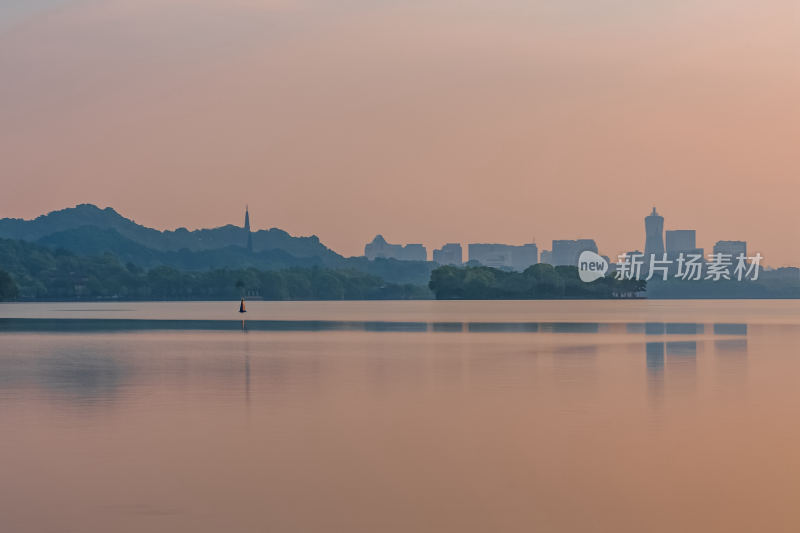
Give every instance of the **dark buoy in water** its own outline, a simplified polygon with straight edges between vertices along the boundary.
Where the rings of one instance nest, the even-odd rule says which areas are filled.
[[[246,311],[244,298],[242,298],[241,301],[239,311],[241,313],[245,313]]]

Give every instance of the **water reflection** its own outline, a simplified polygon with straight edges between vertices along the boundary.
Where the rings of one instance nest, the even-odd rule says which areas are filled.
[[[646,335],[661,335],[665,334],[666,328],[664,323],[645,323],[644,328]]]
[[[0,330],[9,332],[32,331],[102,332],[161,330],[228,330],[235,327],[245,334],[254,331],[359,331],[388,333],[497,333],[579,335],[590,334],[586,344],[563,343],[527,352],[527,359],[513,360],[506,358],[504,362],[532,367],[530,354],[548,353],[554,356],[554,369],[560,381],[590,383],[596,371],[594,359],[601,349],[607,351],[609,344],[593,344],[594,336],[622,334],[654,336],[663,335],[663,340],[645,343],[646,367],[648,387],[652,394],[662,394],[666,383],[679,389],[693,386],[697,369],[697,355],[703,341],[676,339],[670,337],[689,337],[711,331],[720,338],[707,341],[718,357],[720,372],[728,376],[741,376],[746,368],[745,362],[736,358],[747,354],[748,325],[740,323],[714,323],[707,327],[700,323],[636,322],[626,323],[520,322],[308,321],[125,320],[65,319],[1,319]],[[114,343],[106,342],[105,348],[69,348],[80,343],[81,336],[67,336],[74,340],[34,359],[16,361],[16,367],[6,359],[0,378],[0,389],[35,383],[70,400],[91,402],[93,398],[113,398],[119,388],[131,380],[133,368]],[[263,337],[245,335],[243,347],[228,355],[228,368],[210,367],[202,370],[209,380],[230,377],[228,388],[244,387],[244,398],[249,409],[252,399],[252,374],[257,367],[264,371],[260,378],[268,390],[278,392],[291,385],[294,374],[306,377],[321,374],[322,357],[298,359],[289,356],[291,349],[285,348],[264,360],[258,357],[254,367],[249,340],[257,340],[259,354],[264,354]],[[430,377],[431,368],[437,368],[436,377],[466,381],[475,360],[462,354],[460,359],[440,357],[444,345],[435,345],[425,363],[407,353],[405,361],[381,356],[384,351],[397,351],[397,339],[387,337],[384,342],[375,341],[365,368],[376,388],[391,389],[396,386],[414,388]],[[190,365],[197,375],[197,363],[189,360],[192,354],[171,353],[168,346],[163,346],[163,359],[173,365],[172,372],[188,375]],[[230,343],[219,338],[221,353],[230,352]],[[640,354],[640,343],[626,343]],[[489,365],[498,370],[499,361],[495,360]]]
[[[591,344],[586,345],[561,345],[552,349],[554,375],[561,388],[562,400],[567,407],[586,409],[587,393],[597,384],[597,364],[598,346]],[[582,392],[576,395],[577,390]]]
[[[799,372],[795,353],[800,331],[720,323],[655,322],[489,322],[491,316],[475,316],[473,321],[370,322],[245,322],[231,320],[225,331],[172,331],[84,334],[0,334],[0,442],[5,456],[0,515],[8,531],[56,531],[85,517],[99,517],[96,522],[76,525],[81,531],[108,531],[110,523],[121,524],[122,531],[344,531],[384,531],[388,519],[397,531],[542,531],[641,530],[641,524],[657,524],[656,531],[680,531],[704,517],[700,530],[754,531],[762,521],[777,516],[766,530],[794,529],[800,521],[780,514],[791,499],[799,470],[792,454],[800,439],[788,423],[797,407],[792,378]],[[359,509],[358,520],[341,509]],[[323,327],[310,335],[299,327]],[[698,495],[715,494],[698,506]]]
[[[539,323],[512,323],[490,322],[472,322],[467,324],[467,331],[472,332],[505,332],[509,333],[516,332],[539,332]]]
[[[715,348],[717,353],[723,355],[746,355],[748,346],[748,342],[747,339],[724,339],[714,341]]]
[[[244,367],[245,391],[245,400],[247,408],[249,415],[250,407],[250,402],[251,398],[250,391],[250,383],[251,379],[250,372],[251,372],[250,365],[250,344],[249,340],[245,342]]]
[[[645,349],[647,376],[647,385],[650,398],[659,404],[664,396],[666,385],[680,396],[693,389],[696,385],[698,341],[661,341],[663,342],[645,342]]]
[[[546,323],[542,324],[542,331],[557,333],[599,333],[600,328],[598,323],[578,323],[556,322],[554,323]]]
[[[648,322],[643,324],[629,324],[628,333],[639,333],[643,332],[647,335],[699,335],[704,333],[705,329],[704,324],[694,323],[674,323],[652,322]]]
[[[663,375],[665,355],[665,343],[661,342],[648,342],[646,345],[646,365],[648,372],[652,376],[659,376]]]
[[[719,335],[747,335],[748,331],[747,324],[725,323],[714,323],[713,328],[714,334]]]
[[[749,347],[747,338],[731,338],[729,339],[720,339],[714,341],[716,371],[716,380],[718,389],[729,403],[738,403],[743,401],[745,397],[742,393],[745,389],[746,382],[748,361],[747,356]],[[746,335],[746,328],[744,333],[739,334]]]
[[[37,345],[19,346],[13,357],[6,354],[0,360],[0,392],[29,389],[37,390],[44,397],[57,402],[62,406],[66,402],[84,406],[96,406],[107,405],[114,402],[121,388],[129,383],[134,373],[134,367],[124,358],[125,350],[107,344],[98,346],[78,346],[66,343],[62,345]],[[5,343],[6,347],[15,344]]]
[[[665,343],[667,355],[680,356],[688,356],[695,357],[697,354],[697,349],[698,343],[695,341],[669,341]]]
[[[684,405],[692,404],[696,401],[697,381],[697,363],[698,343],[694,341],[668,341],[663,344],[665,348],[664,397],[671,408]]]
[[[353,322],[349,323],[339,324],[334,322],[328,323],[325,326],[331,329],[363,329],[364,331],[381,332],[424,332],[428,330],[428,324],[425,322],[401,322],[379,321],[373,322],[365,322],[361,323]]]
[[[647,379],[647,387],[650,400],[656,406],[660,404],[663,397],[664,385],[665,349],[665,342],[649,342],[645,344]]]
[[[433,322],[432,325],[432,331],[437,332],[464,332],[464,323],[460,322]]]
[[[704,333],[704,325],[695,323],[666,323],[665,330],[666,328],[666,334],[671,335],[695,335]]]
[[[108,401],[113,399],[117,391],[126,379],[129,370],[120,358],[103,351],[69,348],[53,352],[48,358],[41,358],[36,361],[37,380],[50,390],[56,392],[59,397],[81,402]]]
[[[309,320],[163,320],[137,319],[102,319],[6,318],[0,320],[0,332],[98,332],[184,330],[228,331],[232,330],[251,331],[358,331],[381,332],[427,332],[519,333],[594,334],[613,332],[623,332],[629,334],[662,335],[702,335],[705,331],[705,325],[700,323],[636,322],[622,324],[594,322],[434,322],[412,321],[343,321]],[[717,323],[713,325],[714,335],[747,335],[747,324]]]

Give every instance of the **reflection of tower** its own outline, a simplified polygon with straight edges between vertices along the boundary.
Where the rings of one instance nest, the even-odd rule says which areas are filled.
[[[249,210],[248,206],[246,206],[246,211],[244,225],[244,230],[247,234],[247,248],[248,252],[253,252],[252,240],[252,236],[250,227]]]
[[[664,221],[663,217],[659,215],[654,207],[652,212],[649,216],[645,217],[646,237],[645,250],[644,250],[646,257],[652,254],[656,254],[660,259],[665,250],[664,247],[663,233]]]
[[[646,342],[646,362],[648,391],[653,407],[659,407],[663,397],[664,389],[665,345],[662,340],[661,342]]]
[[[249,424],[251,401],[251,377],[250,354],[250,344],[249,339],[246,338],[244,346],[244,387],[246,414],[248,422]]]

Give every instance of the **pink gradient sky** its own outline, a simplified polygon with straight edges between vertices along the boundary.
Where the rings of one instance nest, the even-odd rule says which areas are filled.
[[[28,217],[83,202],[110,205],[138,222],[158,228],[203,227],[240,222],[247,202],[256,228],[280,227],[294,234],[314,234],[338,252],[356,256],[377,232],[392,242],[422,242],[432,248],[447,242],[531,242],[548,249],[551,239],[590,237],[609,255],[644,246],[643,218],[655,204],[666,219],[666,229],[698,229],[698,244],[709,250],[717,239],[744,239],[773,266],[800,264],[800,8],[795,0],[702,0],[635,2],[616,0],[503,1],[433,0],[427,2],[346,0],[41,0],[23,13],[0,13],[0,112],[0,217]]]

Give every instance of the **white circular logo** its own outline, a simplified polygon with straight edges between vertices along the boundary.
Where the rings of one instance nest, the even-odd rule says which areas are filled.
[[[592,251],[585,251],[580,254],[578,265],[579,278],[584,282],[591,282],[604,276],[608,270],[608,263],[603,257]]]

